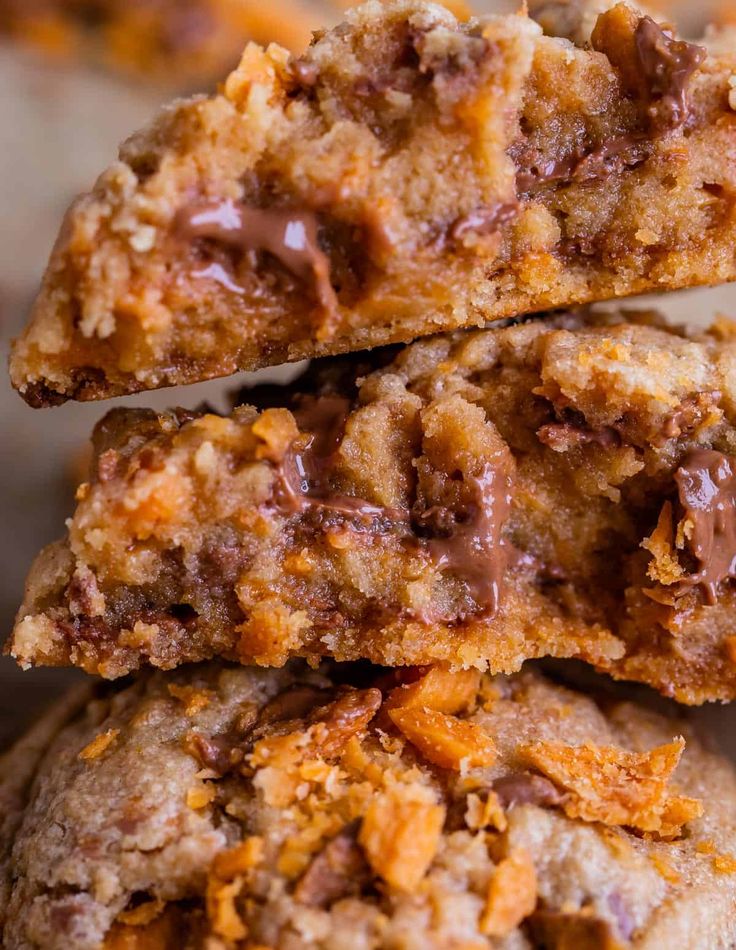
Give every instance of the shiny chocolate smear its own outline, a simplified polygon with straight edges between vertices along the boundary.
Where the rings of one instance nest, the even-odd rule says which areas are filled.
[[[478,208],[457,218],[449,228],[449,236],[453,241],[460,242],[469,234],[484,235],[495,233],[512,220],[520,210],[517,202],[509,203],[499,203],[501,202]]]
[[[687,547],[700,568],[682,581],[680,586],[683,591],[697,587],[701,589],[707,603],[711,605],[716,602],[718,586],[723,580],[736,577],[736,460],[716,450],[696,449],[686,456],[674,476],[684,516],[691,525],[691,533],[686,538]]]
[[[634,36],[637,55],[641,71],[646,80],[650,96],[649,115],[655,131],[665,131],[677,128],[686,120],[688,112],[686,93],[687,85],[693,73],[706,57],[706,50],[702,47],[674,38],[647,15],[639,20]]]
[[[613,137],[589,152],[581,148],[566,157],[538,164],[527,170],[520,170],[516,177],[517,190],[521,193],[529,192],[547,183],[556,181],[573,182],[583,182],[603,179],[612,174],[621,172],[624,168],[633,167],[644,160],[648,152],[650,136],[639,133],[631,133]]]
[[[463,507],[452,511],[440,505],[433,507],[418,516],[417,522],[436,525],[445,536],[434,538],[427,542],[429,551],[438,569],[451,572],[464,581],[481,612],[491,617],[498,611],[502,581],[508,565],[510,546],[502,535],[511,508],[513,464],[510,455],[496,463],[486,463],[478,476],[464,476],[469,489],[470,501]]]
[[[298,279],[311,282],[320,308],[333,317],[337,312],[338,302],[330,281],[330,262],[317,243],[318,224],[314,212],[276,208],[260,209],[227,199],[216,199],[192,204],[178,212],[176,224],[177,232],[188,240],[208,239],[239,248],[246,252],[268,252]]]
[[[299,427],[307,433],[306,441],[298,440],[292,444],[276,467],[278,476],[274,500],[277,508],[285,515],[299,514],[310,508],[320,509],[358,518],[367,521],[382,518],[392,522],[408,523],[409,512],[377,505],[366,500],[334,492],[329,482],[337,460],[336,456],[344,435],[345,424],[351,407],[350,400],[342,396],[331,395],[319,397],[305,396],[293,411]]]

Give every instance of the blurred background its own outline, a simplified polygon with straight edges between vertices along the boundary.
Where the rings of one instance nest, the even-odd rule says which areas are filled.
[[[346,3],[341,0],[212,0],[0,0],[0,345],[4,369],[9,343],[23,324],[66,207],[77,193],[89,189],[98,173],[115,157],[118,143],[150,118],[158,105],[177,95],[211,90],[234,64],[247,37],[262,42],[274,40],[297,51],[308,43],[311,30],[337,21]],[[2,422],[0,474],[0,641],[9,632],[31,561],[41,547],[62,534],[77,484],[84,479],[88,436],[110,404],[68,404],[51,410],[30,410],[11,389],[4,370],[0,374],[0,418]],[[8,657],[0,657],[0,749],[77,674],[70,671],[36,670],[22,673]],[[698,290],[675,295],[659,304],[676,319],[704,323],[717,311],[736,316],[736,285],[728,288]],[[232,379],[119,400],[119,404],[193,407],[205,400],[224,409],[224,394],[236,386]],[[652,6],[659,17],[676,19],[685,33],[695,37],[708,20],[736,21],[736,0],[732,11],[722,3],[658,2]],[[723,744],[736,756],[736,711],[711,707],[696,714],[715,723]],[[494,0],[477,0],[472,12],[502,9]],[[468,11],[463,0],[447,0],[447,5],[460,15]]]

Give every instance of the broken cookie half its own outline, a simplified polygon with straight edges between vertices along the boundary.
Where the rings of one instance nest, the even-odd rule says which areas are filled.
[[[731,279],[736,275],[733,255],[736,117],[730,105],[736,57],[685,42],[622,3],[601,14],[582,46],[548,35],[524,13],[459,23],[447,9],[413,0],[367,3],[348,14],[342,26],[318,35],[306,55],[294,59],[281,48],[250,45],[217,96],[177,102],[121,147],[120,158],[70,210],[51,258],[29,325],[14,347],[10,366],[14,385],[32,405],[105,397],[210,378],[287,360],[357,350],[558,306]]]
[[[291,386],[246,389],[231,416],[185,411],[114,410],[96,427],[91,480],[80,487],[66,538],[42,552],[33,566],[8,650],[24,665],[71,663],[112,678],[149,664],[165,668],[218,656],[245,663],[280,666],[290,657],[364,659],[391,666],[434,663],[512,672],[533,656],[579,657],[622,678],[638,679],[687,703],[736,698],[736,330],[727,320],[691,337],[666,326],[655,314],[564,314],[515,326],[442,336],[399,349],[319,361]]]
[[[0,833],[0,939],[7,950],[37,948],[198,950],[216,948],[444,950],[449,947],[583,947],[658,950],[663,946],[726,947],[736,938],[736,781],[730,764],[705,748],[679,718],[591,691],[567,689],[531,670],[507,678],[433,668],[388,671],[365,665],[263,670],[212,663],[168,673],[142,674],[123,688],[106,690],[77,715],[59,714],[56,737],[24,744],[0,762],[0,797],[13,803]]]

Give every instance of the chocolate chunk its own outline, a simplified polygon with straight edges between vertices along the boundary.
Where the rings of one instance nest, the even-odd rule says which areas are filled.
[[[644,102],[647,130],[615,135],[596,145],[580,145],[568,155],[548,161],[543,165],[533,162],[520,166],[516,180],[518,193],[527,193],[549,182],[589,181],[603,178],[638,164],[649,155],[653,139],[680,126],[687,120],[688,111],[686,91],[690,77],[705,58],[706,52],[702,47],[676,39],[646,15],[639,20],[633,34],[633,63],[639,82],[632,85],[631,93]],[[608,55],[613,55],[603,40],[593,32],[593,46]]]
[[[621,950],[621,946],[615,935],[609,922],[589,912],[589,908],[582,908],[578,911],[568,911],[538,910],[527,919],[526,924],[534,942],[534,946],[551,950],[567,950],[571,948],[578,950]]]
[[[616,919],[617,927],[620,936],[625,940],[630,940],[636,928],[635,922],[620,892],[618,891],[613,891],[607,896],[607,901],[610,909]]]
[[[196,760],[202,768],[208,769],[220,777],[224,776],[242,762],[244,757],[244,751],[239,744],[242,740],[242,735],[238,735],[233,731],[229,731],[225,734],[209,738],[199,733],[192,731],[185,736],[183,744],[184,750]]]
[[[674,129],[683,124],[687,117],[688,111],[686,96],[687,85],[693,73],[706,57],[706,50],[702,47],[675,38],[647,15],[640,19],[635,32],[635,44],[640,67],[648,87],[650,100],[648,111],[654,130],[661,132]]]
[[[97,459],[97,480],[100,482],[110,481],[117,473],[120,455],[117,450],[111,448],[104,451]]]
[[[331,698],[331,690],[305,685],[303,686],[292,686],[277,695],[263,707],[258,717],[258,727],[284,721],[302,719],[317,707],[324,706],[326,700]]]
[[[533,164],[527,169],[520,169],[516,177],[517,192],[528,193],[545,184],[556,181],[565,182],[598,180],[638,164],[646,158],[650,147],[650,137],[636,133],[614,136],[591,150],[580,148],[569,155],[557,160],[551,160],[543,165]]]
[[[654,444],[664,444],[668,439],[675,438],[698,427],[717,407],[721,397],[721,392],[716,390],[711,392],[701,392],[685,398],[674,412],[668,416],[663,424],[659,440]]]
[[[330,261],[319,246],[317,238],[318,224],[314,212],[279,208],[259,209],[227,199],[195,202],[179,212],[176,221],[176,229],[179,235],[190,240],[204,238],[240,248],[244,251],[265,251],[277,258],[285,268],[301,280],[311,282],[321,309],[327,316],[336,317],[338,307],[337,298],[330,282]]]
[[[479,475],[463,477],[469,491],[469,501],[461,508],[453,510],[445,506],[434,506],[416,516],[417,522],[444,536],[428,540],[427,547],[438,568],[453,572],[465,582],[469,592],[482,612],[492,617],[498,609],[502,582],[508,563],[509,546],[502,533],[510,512],[513,474],[513,461],[507,449],[494,463],[486,463]]]
[[[685,590],[697,587],[701,589],[708,604],[715,604],[718,585],[725,579],[736,577],[736,467],[733,458],[713,450],[697,449],[686,456],[674,476],[684,517],[692,526],[690,531],[685,530],[685,541],[688,549],[697,563],[698,569],[681,582],[680,587]]]
[[[551,781],[545,777],[531,772],[522,772],[501,777],[494,782],[492,787],[505,809],[518,805],[530,804],[542,807],[552,807],[559,806],[563,799],[563,795]]]
[[[371,873],[362,851],[357,842],[357,823],[353,823],[329,841],[327,845],[317,854],[297,883],[294,893],[295,900],[306,905],[325,908],[343,898],[358,895],[371,878]]]

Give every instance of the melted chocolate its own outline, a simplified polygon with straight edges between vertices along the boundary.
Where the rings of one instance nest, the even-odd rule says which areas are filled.
[[[638,62],[648,88],[650,100],[648,111],[654,131],[666,131],[679,127],[686,120],[688,112],[686,90],[690,77],[706,56],[706,50],[702,47],[674,38],[647,15],[639,20],[634,36]]]
[[[673,38],[649,17],[645,16],[640,19],[634,34],[634,40],[639,70],[644,79],[646,90],[647,129],[613,136],[598,146],[589,150],[582,146],[567,156],[519,170],[516,180],[519,193],[527,193],[547,183],[557,181],[569,182],[598,180],[638,164],[646,158],[654,138],[683,124],[688,114],[686,91],[688,82],[692,74],[705,58],[707,52],[702,47]]]
[[[684,590],[700,587],[707,603],[712,605],[716,602],[718,586],[723,580],[736,577],[736,461],[718,451],[698,449],[687,454],[675,475],[680,505],[686,518],[692,525],[692,532],[686,539],[688,549],[699,568],[682,581],[680,586]]]
[[[300,439],[291,446],[277,465],[278,483],[274,498],[275,503],[282,513],[289,515],[300,513],[310,508],[320,509],[369,521],[382,518],[392,522],[408,522],[409,512],[377,505],[366,500],[333,492],[330,483],[330,477],[336,462],[336,455],[343,437],[345,424],[350,408],[350,400],[339,396],[302,397],[294,413],[300,428],[309,433],[306,442],[299,446]]]
[[[465,476],[469,500],[456,510],[439,504],[413,517],[416,525],[437,535],[420,543],[440,570],[453,572],[466,583],[469,592],[482,612],[493,616],[498,608],[501,585],[513,548],[501,535],[510,511],[513,464],[510,455],[495,464],[487,463],[479,476]],[[410,513],[407,509],[390,508],[333,491],[331,481],[351,404],[347,398],[335,395],[303,396],[293,411],[302,432],[279,461],[274,463],[277,475],[272,504],[286,517],[312,510],[331,512],[350,518],[356,518],[374,526],[410,528]]]
[[[498,231],[515,217],[519,209],[518,203],[497,203],[478,208],[471,212],[459,217],[454,221],[449,230],[449,237],[455,241],[461,241],[468,234],[484,235],[494,233]]]
[[[284,267],[301,280],[312,282],[319,305],[326,314],[334,315],[337,311],[337,298],[330,282],[330,262],[320,247],[317,238],[318,224],[314,212],[275,208],[262,209],[250,207],[227,199],[216,199],[192,204],[180,211],[177,217],[177,231],[188,240],[204,238],[240,248],[245,252],[268,252],[279,260]],[[221,277],[215,276],[222,283]]]
[[[590,181],[602,179],[625,168],[637,165],[646,157],[651,140],[649,136],[641,133],[630,133],[612,138],[590,151],[585,151],[582,147],[561,159],[551,160],[544,164],[538,164],[527,170],[519,171],[516,177],[517,189],[521,192],[528,192],[549,182],[558,181]]]
[[[483,613],[493,616],[498,609],[502,580],[507,567],[510,546],[501,535],[511,508],[512,466],[503,462],[499,464],[487,463],[479,476],[464,476],[470,491],[470,501],[461,509],[451,510],[443,506],[436,506],[418,516],[419,523],[429,524],[445,536],[434,538],[428,542],[429,551],[439,569],[453,572],[465,582],[469,592]]]

